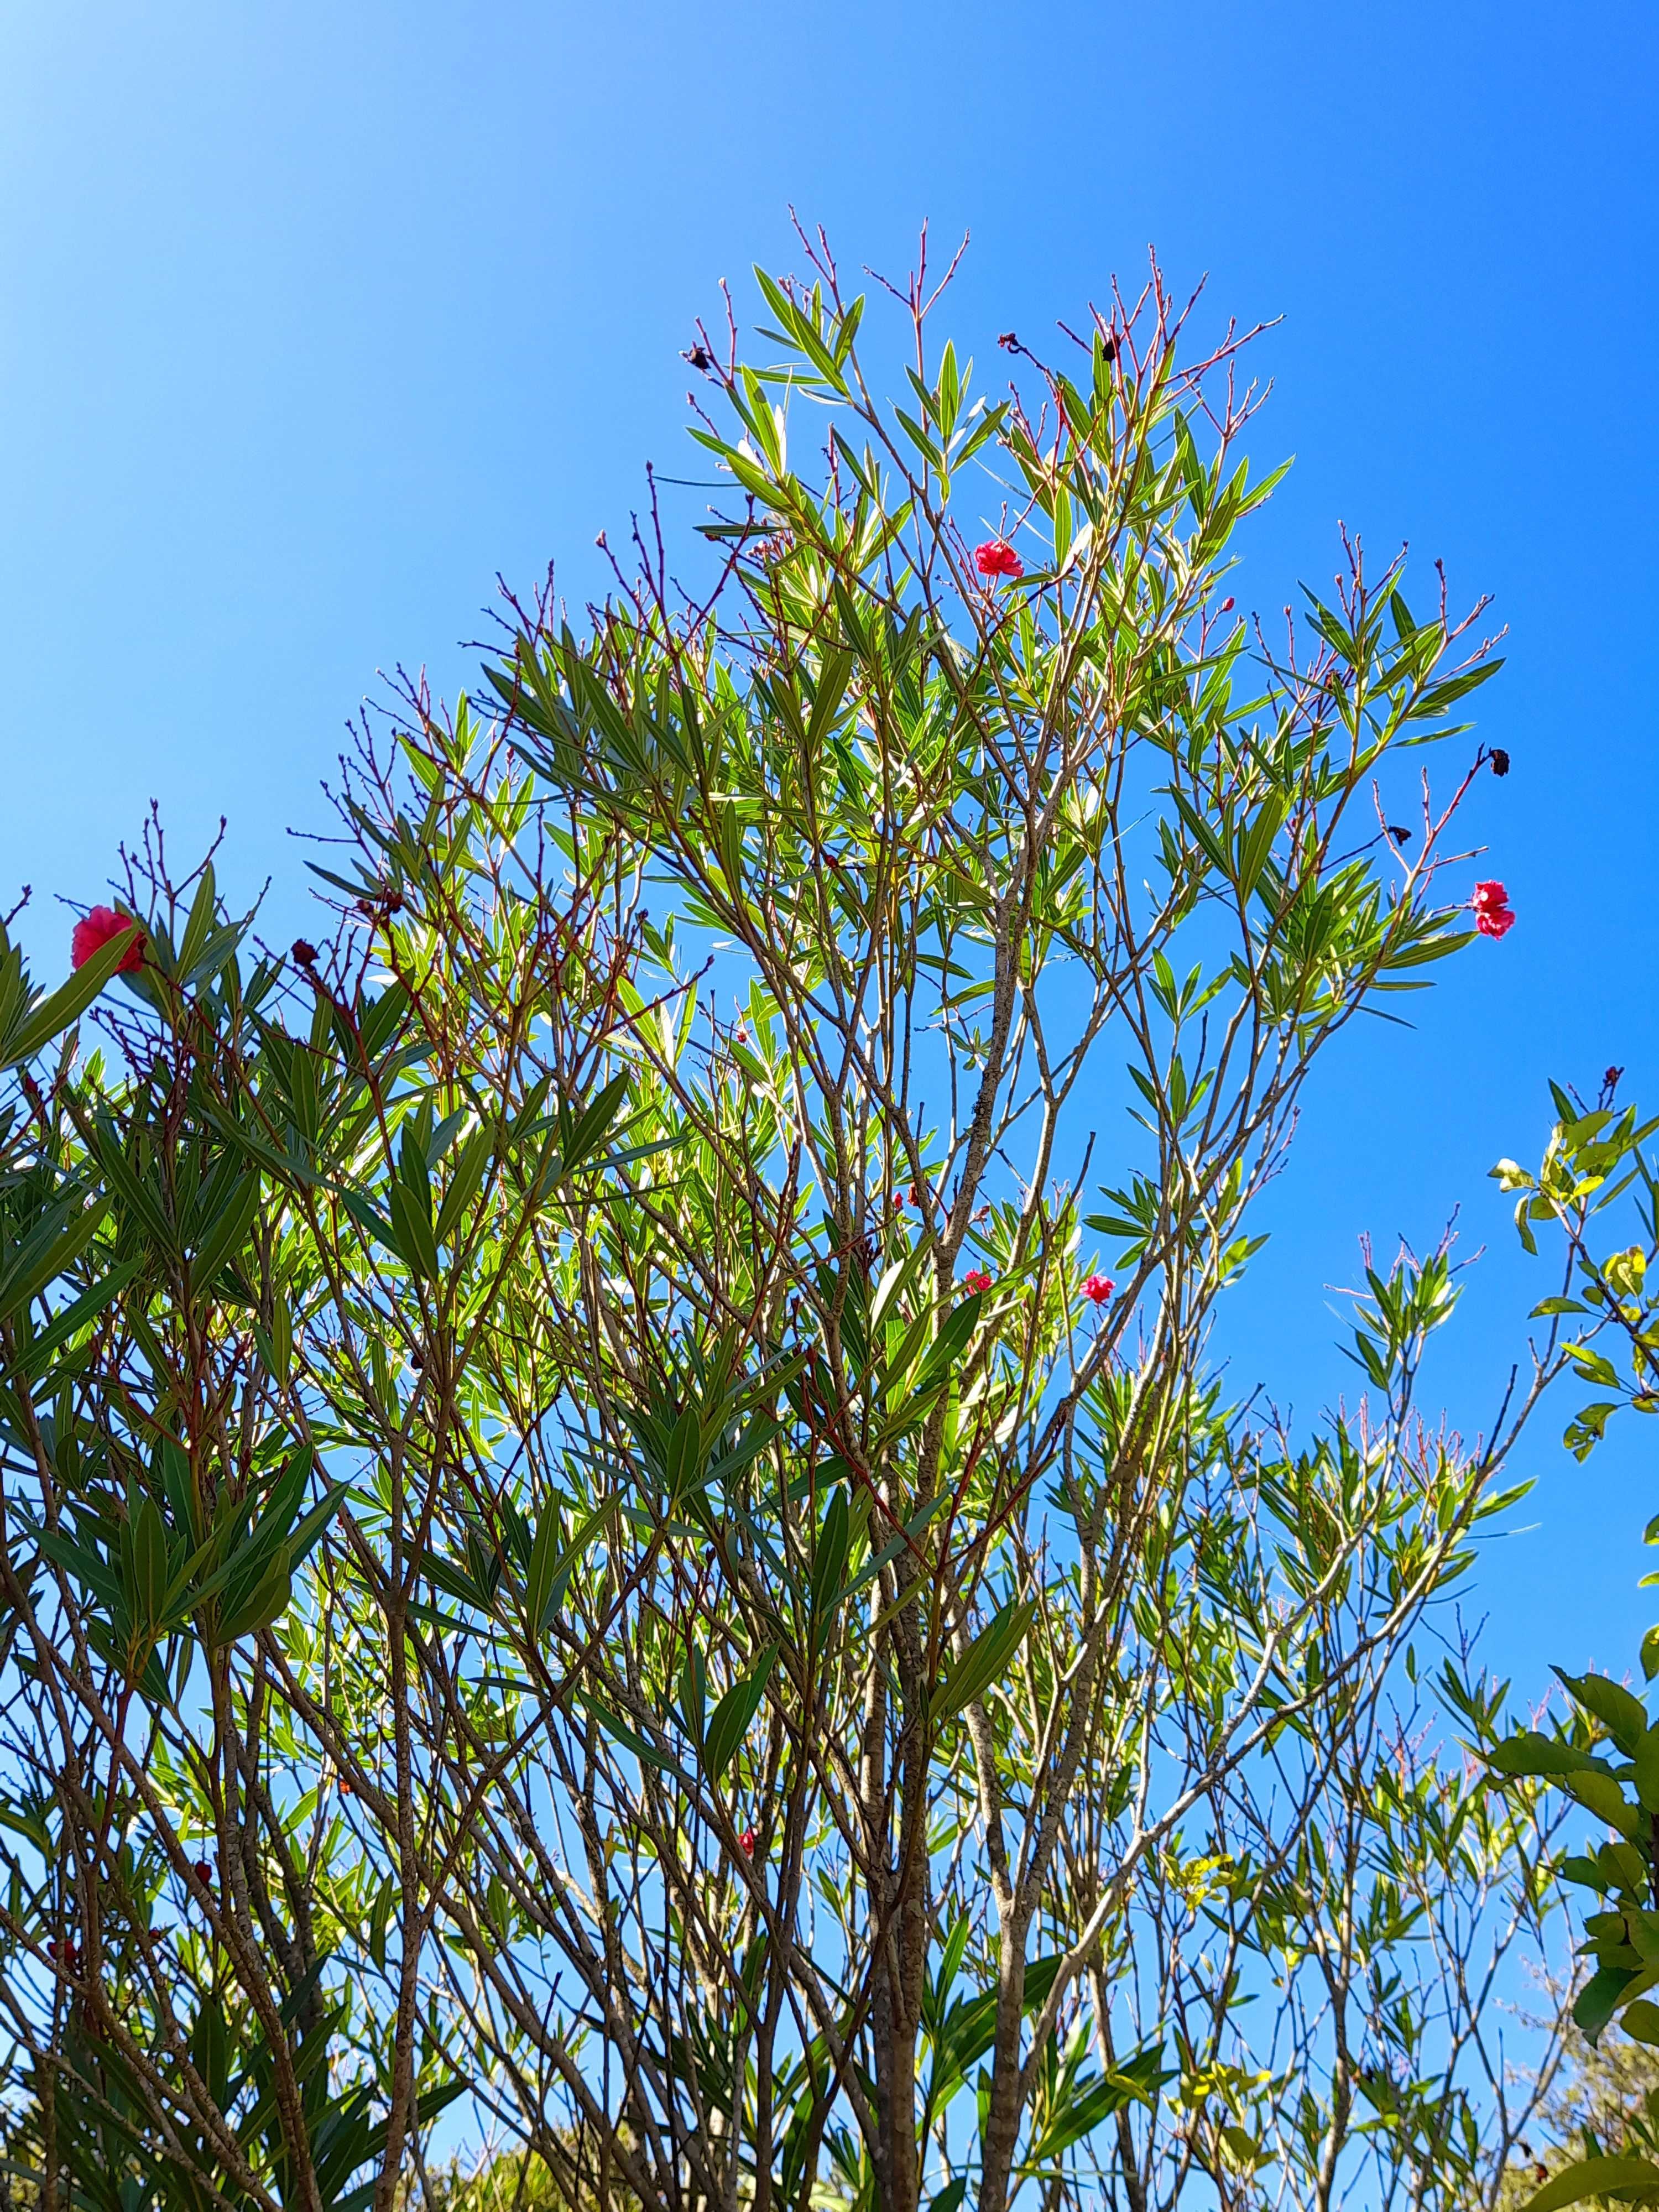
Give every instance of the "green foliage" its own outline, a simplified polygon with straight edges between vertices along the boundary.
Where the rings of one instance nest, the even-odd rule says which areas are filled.
[[[1028,394],[991,404],[916,313],[902,405],[874,400],[854,301],[823,258],[806,283],[762,281],[774,355],[714,373],[725,415],[696,432],[733,497],[706,526],[718,586],[686,604],[658,561],[585,619],[520,609],[487,672],[494,715],[410,694],[350,763],[325,894],[331,941],[258,963],[208,871],[144,883],[146,951],[102,1057],[40,1059],[108,974],[40,1000],[0,951],[0,1023],[25,1058],[0,1135],[0,1589],[5,1597],[0,1951],[22,2165],[64,2205],[388,2208],[424,2166],[433,2119],[457,2096],[501,2148],[455,2200],[782,2205],[1001,2212],[1013,2197],[1325,2200],[1368,2174],[1426,2204],[1462,2203],[1504,2159],[1477,1994],[1542,1935],[1550,1905],[1548,1774],[1592,1798],[1624,1786],[1600,1754],[1483,1793],[1438,1754],[1440,1712],[1489,1752],[1505,1729],[1504,1692],[1462,1662],[1419,1681],[1413,1639],[1510,1502],[1501,1443],[1470,1452],[1418,1414],[1421,1364],[1456,1303],[1449,1252],[1370,1267],[1353,1316],[1364,1400],[1305,1438],[1224,1402],[1205,1347],[1261,1237],[1249,1218],[1339,1033],[1472,941],[1437,875],[1455,807],[1379,833],[1373,794],[1496,664],[1358,558],[1282,648],[1229,615],[1233,532],[1273,490],[1240,458],[1233,343],[1194,359],[1161,283]],[[992,530],[1022,551],[1021,578],[984,580],[971,548]],[[1099,1310],[1083,1295],[1101,1237],[1123,1279]]]
[[[1659,1307],[1646,1292],[1648,1269],[1659,1251],[1659,1191],[1644,1148],[1656,1123],[1640,1124],[1635,1107],[1613,1110],[1614,1070],[1595,1109],[1552,1085],[1558,1118],[1536,1176],[1506,1158],[1492,1171],[1504,1190],[1518,1193],[1514,1220],[1524,1249],[1537,1254],[1536,1223],[1558,1224],[1565,1249],[1564,1288],[1534,1309],[1549,1326],[1537,1359],[1541,1372],[1565,1371],[1603,1394],[1583,1406],[1568,1425],[1563,1443],[1580,1462],[1588,1458],[1616,1413],[1659,1407]],[[1487,1754],[1498,1776],[1544,1781],[1563,1790],[1610,1835],[1594,1849],[1563,1859],[1565,1879],[1589,1892],[1595,1905],[1583,1920],[1589,1972],[1572,2005],[1572,2021],[1592,2045],[1615,2020],[1638,2044],[1659,2040],[1659,2012],[1644,1994],[1659,1981],[1659,1732],[1643,1702],[1625,1685],[1597,1674],[1571,1676],[1557,1670],[1574,1711],[1554,1731],[1532,1729],[1492,1746]],[[1591,2131],[1585,2155],[1563,2165],[1528,2201],[1533,2212],[1611,2194],[1638,2203],[1659,2197],[1659,2163],[1644,2157],[1606,2155]],[[1635,1218],[1640,1241],[1598,1254],[1613,1208]],[[1644,1677],[1659,1673],[1659,1628],[1643,1639]],[[1659,2138],[1646,2133],[1645,2147],[1659,2154]],[[1659,1540],[1658,1518],[1647,1529],[1649,1541]]]

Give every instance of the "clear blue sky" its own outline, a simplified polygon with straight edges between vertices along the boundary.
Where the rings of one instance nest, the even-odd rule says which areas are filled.
[[[317,787],[377,669],[425,664],[445,690],[467,678],[495,572],[526,584],[555,556],[574,595],[595,584],[593,534],[625,519],[647,458],[675,469],[692,319],[754,260],[788,261],[787,204],[828,226],[847,259],[902,270],[920,220],[974,240],[951,320],[987,369],[998,329],[1037,334],[1158,247],[1178,280],[1208,272],[1214,313],[1285,318],[1262,356],[1279,382],[1255,440],[1260,458],[1299,457],[1251,554],[1245,604],[1281,605],[1296,579],[1329,580],[1340,516],[1380,552],[1404,538],[1510,624],[1509,670],[1482,697],[1484,735],[1512,751],[1514,775],[1482,788],[1477,828],[1521,917],[1502,945],[1480,945],[1403,1031],[1377,1028],[1328,1073],[1273,1208],[1276,1234],[1233,1328],[1235,1369],[1313,1410],[1341,1381],[1322,1285],[1352,1279],[1356,1232],[1429,1241],[1461,1201],[1468,1249],[1492,1241],[1438,1382],[1471,1426],[1539,1279],[1518,1268],[1487,1164],[1541,1139],[1547,1073],[1592,1085],[1610,1060],[1659,1109],[1655,896],[1656,234],[1659,17],[1650,0],[1571,9],[1507,4],[933,4],[933,0],[613,5],[62,1],[0,10],[0,889],[35,886],[25,935],[46,972],[61,961],[69,919],[54,896],[95,896],[153,795],[183,853],[229,814],[228,878],[246,889],[275,872],[279,913],[299,914],[300,859],[283,829],[321,826]],[[1576,1468],[1554,1446],[1565,1403],[1528,1452],[1539,1531],[1502,1546],[1480,1577],[1498,1656],[1537,1682],[1547,1657],[1623,1664],[1650,1611],[1634,1592],[1641,1522],[1659,1506],[1653,1431]]]

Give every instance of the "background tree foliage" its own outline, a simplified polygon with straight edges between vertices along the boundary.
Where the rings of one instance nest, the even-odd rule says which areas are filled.
[[[1208,1347],[1320,1053],[1472,941],[1455,807],[1488,756],[1466,747],[1437,799],[1412,749],[1460,738],[1459,704],[1496,665],[1439,591],[1426,616],[1351,544],[1338,595],[1270,630],[1225,595],[1234,533],[1273,489],[1238,453],[1254,407],[1236,334],[1195,349],[1160,277],[1095,316],[1066,357],[994,404],[930,330],[925,269],[905,302],[902,400],[873,397],[851,300],[820,241],[803,281],[759,280],[769,319],[755,360],[702,332],[700,440],[730,490],[702,596],[678,592],[654,518],[636,532],[639,574],[576,625],[549,599],[517,610],[488,672],[491,711],[412,693],[352,763],[323,880],[337,926],[279,959],[222,906],[210,866],[175,887],[157,848],[129,890],[146,958],[103,1012],[112,1050],[81,1054],[71,1024],[112,974],[119,943],[44,1002],[6,952],[0,1428],[3,1456],[0,1996],[11,2039],[11,2168],[42,2206],[344,2208],[437,2200],[456,2131],[496,2153],[473,2197],[655,2207],[1121,2205],[1492,2202],[1539,2095],[1507,2063],[1493,1993],[1546,1936],[1554,1822],[1537,1778],[1490,1791],[1439,1748],[1442,1716],[1477,1751],[1503,1733],[1504,1694],[1434,1633],[1538,1394],[1572,1352],[1554,1342],[1473,1447],[1419,1406],[1420,1360],[1457,1297],[1449,1249],[1369,1268],[1353,1320],[1362,1398],[1305,1435],[1224,1393]]]
[[[1571,2001],[1564,2077],[1542,2111],[1567,2140],[1567,2155],[1539,2160],[1533,2212],[1608,2197],[1638,2204],[1659,2202],[1659,2093],[1655,2078],[1659,2010],[1647,1993],[1659,1982],[1659,1729],[1629,1685],[1595,1673],[1576,1677],[1557,1669],[1569,1703],[1553,1726],[1521,1731],[1492,1747],[1492,1763],[1528,1804],[1539,1783],[1554,1786],[1595,1825],[1582,1851],[1564,1856],[1560,1872],[1589,1896],[1583,1926],[1591,1971]],[[1536,1175],[1504,1158],[1492,1171],[1503,1189],[1516,1195],[1515,1225],[1527,1252],[1537,1255],[1539,1225],[1559,1235],[1561,1288],[1534,1309],[1548,1330],[1539,1361],[1565,1360],[1578,1380],[1598,1392],[1569,1421],[1562,1442],[1582,1463],[1620,1413],[1659,1413],[1659,1305],[1648,1279],[1659,1254],[1659,1182],[1646,1150],[1657,1123],[1640,1123],[1636,1107],[1614,1105],[1621,1069],[1609,1068],[1595,1105],[1553,1085],[1557,1118]],[[1640,1655],[1644,1683],[1659,1674],[1659,1626],[1644,1638]],[[1603,2048],[1600,2039],[1616,2019],[1623,2036]],[[1634,1242],[1607,1248],[1613,1228]],[[1659,1541],[1659,1516],[1645,1530],[1648,1542]]]

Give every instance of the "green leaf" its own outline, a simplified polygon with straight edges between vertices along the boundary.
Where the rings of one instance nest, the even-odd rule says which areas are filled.
[[[405,1126],[398,1170],[388,1182],[387,1207],[395,1249],[413,1273],[429,1281],[436,1281],[440,1271],[433,1221],[430,1181],[425,1159],[410,1128]]]
[[[1644,1806],[1650,1813],[1659,1814],[1659,1729],[1650,1729],[1644,1734],[1633,1753],[1635,1786]]]
[[[48,1325],[19,1348],[17,1366],[32,1382],[38,1379],[47,1364],[52,1353],[94,1319],[125,1289],[144,1266],[145,1255],[139,1253],[117,1264],[54,1316]]]
[[[720,1780],[732,1762],[755,1716],[779,1654],[776,1644],[766,1646],[748,1674],[728,1689],[717,1703],[711,1716],[703,1747],[704,1763],[712,1779]]]
[[[999,2002],[999,1990],[994,1986],[952,2008],[938,2045],[940,2075],[951,2079],[960,2079],[990,2048],[994,2039]],[[1022,2008],[1026,2015],[1041,2009],[1049,1994],[1064,1955],[1056,1954],[1032,1959],[1026,1968]]]
[[[113,1615],[124,1601],[120,1586],[102,1554],[91,1541],[60,1531],[45,1530],[39,1535],[40,1548],[47,1559],[74,1577],[100,1606],[106,1615]]]
[[[605,1733],[648,1764],[665,1774],[684,1781],[674,1762],[661,1753],[607,1704],[588,1690],[580,1693],[580,1702]]]
[[[100,993],[112,977],[142,926],[137,922],[112,939],[54,991],[35,1003],[0,1045],[0,1062],[9,1065],[28,1060],[57,1035],[71,1025]]]
[[[936,1727],[980,1698],[994,1681],[1004,1674],[1028,1632],[1036,1610],[1034,1601],[1006,1604],[946,1672],[930,1707],[930,1721]]]
[[[679,1692],[680,1713],[693,1742],[702,1745],[706,1736],[706,1665],[694,1634],[688,1636]]]
[[[285,1609],[291,1598],[291,1582],[286,1553],[280,1552],[263,1575],[250,1586],[245,1586],[226,1599],[217,1623],[217,1641],[227,1644],[246,1635],[256,1634],[271,1625]]]
[[[1069,2099],[1048,2120],[1033,2146],[1027,2164],[1030,2171],[1046,2166],[1100,2124],[1101,2121],[1135,2101],[1150,2102],[1144,2082],[1134,2071],[1115,2069],[1074,2087]],[[1148,2055],[1142,2052],[1128,2063],[1133,2069]],[[1257,2147],[1247,2137],[1253,2153]],[[1152,2055],[1156,2060],[1161,2054],[1156,2050]]]
[[[295,1527],[295,1521],[312,1468],[312,1454],[302,1445],[293,1453],[265,1499],[264,1510],[252,1530],[240,1539],[222,1563],[190,1592],[190,1603],[197,1607],[227,1590],[226,1608],[234,1614],[256,1583],[268,1578],[269,1569],[279,1565],[286,1574],[302,1559],[350,1487],[345,1481],[335,1484]],[[227,1540],[230,1526],[222,1522],[215,1534],[219,1545]]]
[[[680,1413],[668,1436],[665,1455],[665,1477],[667,1497],[671,1505],[680,1503],[694,1486],[702,1486],[696,1480],[702,1474],[701,1425],[696,1407],[688,1407]]]
[[[606,1084],[579,1115],[569,1116],[566,1109],[560,1109],[564,1137],[561,1148],[564,1172],[570,1173],[583,1164],[605,1135],[629,1088],[630,1078],[623,1073]]]
[[[909,1401],[910,1404],[931,1395],[950,1380],[961,1355],[974,1334],[984,1306],[986,1294],[976,1291],[963,1297],[951,1310],[919,1364]]]
[[[1572,2019],[1593,2043],[1614,2014],[1627,1992],[1633,1996],[1638,1988],[1650,1985],[1652,1974],[1642,1975],[1626,1967],[1603,1966],[1597,1969],[1579,1993],[1572,2008]]]
[[[283,1548],[290,1571],[302,1563],[348,1494],[351,1485],[343,1480],[331,1486],[323,1498],[303,1516],[286,1539]]]
[[[526,1572],[526,1610],[532,1633],[538,1640],[544,1635],[562,1600],[571,1573],[580,1555],[616,1516],[620,1501],[613,1497],[593,1507],[578,1525],[568,1544],[558,1549],[562,1532],[562,1517],[556,1501],[549,1501],[538,1525]]]
[[[494,1138],[492,1131],[480,1127],[467,1139],[458,1156],[435,1224],[434,1238],[437,1246],[450,1244],[463,1215],[477,1196],[493,1154]]]
[[[850,1540],[850,1513],[846,1490],[838,1485],[831,1495],[819,1534],[811,1573],[811,1607],[815,1638],[821,1639],[839,1600]]]
[[[1587,1404],[1564,1431],[1563,1443],[1582,1464],[1604,1434],[1607,1422],[1619,1409],[1618,1401],[1601,1401]]]
[[[100,1113],[94,1117],[91,1134],[91,1148],[123,1212],[148,1229],[161,1252],[176,1258],[178,1247],[174,1229],[161,1200],[129,1160],[119,1135],[110,1115]]]
[[[163,1620],[167,1583],[167,1556],[166,1528],[160,1510],[148,1496],[139,1495],[130,1526],[133,1577],[132,1611],[135,1623],[153,1634]]]
[[[1262,2145],[1245,2130],[1236,2124],[1230,2123],[1223,2125],[1220,2131],[1223,2140],[1242,2166],[1253,2166],[1263,2162],[1264,2154]]]
[[[211,860],[204,864],[198,888],[180,942],[178,955],[178,969],[186,988],[190,986],[189,973],[200,961],[214,929],[216,910],[216,886]]]
[[[1500,1774],[1514,1777],[1562,1778],[1596,1766],[1592,1755],[1564,1742],[1560,1738],[1528,1729],[1499,1742],[1486,1753],[1488,1761]]]
[[[1633,1756],[1648,1731],[1648,1718],[1644,1707],[1630,1691],[1611,1679],[1592,1673],[1578,1677],[1571,1676],[1558,1667],[1552,1669],[1577,1704],[1601,1724],[1601,1729],[1627,1757]]]
[[[1659,2197],[1659,2166],[1642,2158],[1616,2156],[1587,2158],[1564,2168],[1528,2199],[1521,2212],[1554,2212],[1591,2197],[1604,2197],[1616,2193],[1629,2201],[1645,2202]]]
[[[1283,825],[1287,810],[1283,800],[1274,796],[1265,802],[1247,830],[1241,833],[1238,842],[1236,878],[1239,899],[1248,898],[1268,857],[1274,841]]]
[[[562,1515],[556,1499],[550,1499],[541,1514],[526,1573],[526,1618],[532,1637],[539,1641],[550,1613],[554,1565],[562,1537]]]
[[[240,1249],[253,1224],[258,1204],[260,1181],[258,1169],[248,1169],[237,1176],[227,1197],[204,1229],[192,1255],[193,1280],[199,1288],[211,1283],[227,1262]]]
[[[9,1318],[22,1310],[40,1294],[69,1270],[85,1250],[109,1211],[106,1198],[84,1206],[77,1191],[52,1206],[5,1256],[3,1273],[0,1274],[0,1317]]]
[[[1639,1809],[1629,1802],[1617,1780],[1604,1772],[1580,1771],[1565,1778],[1566,1790],[1587,1809],[1628,1838],[1634,1838],[1640,1826]]]
[[[1603,1354],[1584,1345],[1570,1344],[1565,1347],[1565,1353],[1583,1381],[1605,1389],[1618,1387],[1619,1376],[1611,1361]]]

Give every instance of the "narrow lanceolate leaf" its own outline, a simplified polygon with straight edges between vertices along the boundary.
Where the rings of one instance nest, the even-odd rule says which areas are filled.
[[[661,1753],[618,1714],[612,1707],[592,1692],[583,1692],[580,1701],[606,1735],[659,1771],[684,1781],[673,1760]]]
[[[1029,1629],[1036,1610],[1034,1602],[1028,1601],[1005,1606],[945,1674],[930,1708],[930,1717],[936,1725],[948,1719],[980,1698],[1006,1671]]]
[[[405,1133],[398,1172],[391,1178],[387,1193],[387,1204],[395,1248],[412,1273],[429,1281],[437,1279],[439,1267],[433,1218],[429,1177],[425,1163],[410,1133]]]
[[[11,1318],[70,1269],[83,1253],[108,1212],[108,1200],[100,1200],[88,1206],[78,1191],[55,1204],[0,1261],[0,1318]]]
[[[280,1553],[263,1576],[228,1593],[218,1621],[218,1640],[222,1645],[270,1627],[285,1609],[292,1596],[292,1585],[285,1553]]]
[[[574,1115],[562,1110],[561,1119],[565,1123],[561,1150],[565,1171],[571,1172],[583,1164],[605,1137],[628,1090],[630,1078],[622,1074],[605,1085],[585,1109]]]
[[[160,1510],[147,1495],[137,1498],[129,1528],[131,1587],[129,1592],[130,1610],[134,1622],[149,1634],[158,1630],[163,1616],[167,1583],[167,1558],[165,1525]]]
[[[258,1204],[259,1178],[257,1169],[240,1172],[223,1195],[216,1212],[205,1225],[191,1259],[198,1284],[208,1284],[241,1248],[253,1224]]]
[[[585,1551],[615,1517],[621,1501],[611,1497],[590,1510],[577,1524],[568,1543],[563,1540],[563,1518],[556,1503],[550,1503],[544,1512],[532,1549],[526,1580],[526,1614],[532,1635],[538,1641],[546,1634],[563,1601],[571,1573]]]
[[[489,1163],[494,1140],[492,1132],[480,1128],[466,1139],[459,1155],[435,1224],[434,1242],[440,1247],[453,1241],[468,1210],[478,1193]]]
[[[144,1264],[144,1255],[141,1253],[115,1265],[59,1312],[25,1345],[20,1345],[17,1364],[30,1381],[38,1380],[48,1364],[52,1354],[106,1309],[139,1273]]]
[[[58,988],[33,1004],[0,1042],[0,1062],[10,1065],[27,1060],[85,1012],[116,973],[140,926],[135,923],[104,945]]]
[[[41,1552],[56,1565],[74,1577],[106,1613],[112,1613],[123,1602],[120,1584],[97,1547],[87,1537],[73,1538],[62,1531],[41,1531],[38,1539]]]
[[[842,1583],[849,1547],[850,1513],[846,1490],[837,1486],[826,1509],[812,1567],[811,1607],[816,1636],[821,1638],[842,1593]]]
[[[170,1256],[177,1256],[177,1237],[161,1194],[129,1158],[120,1135],[111,1116],[101,1112],[94,1118],[91,1148],[121,1212],[147,1231],[160,1250]]]
[[[753,1719],[778,1656],[776,1645],[766,1646],[749,1674],[725,1692],[714,1709],[704,1744],[704,1762],[712,1778],[720,1780],[732,1764]]]
[[[1285,804],[1275,795],[1265,801],[1256,817],[1240,835],[1237,846],[1237,881],[1239,897],[1248,897],[1262,870],[1285,817]]]

